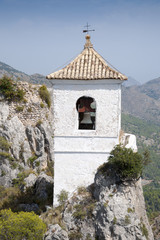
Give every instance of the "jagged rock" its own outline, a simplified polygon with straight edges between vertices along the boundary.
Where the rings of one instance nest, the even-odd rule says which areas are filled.
[[[109,171],[103,174],[99,171],[95,177],[95,188],[94,195],[98,203],[95,212],[95,223],[96,233],[100,238],[101,240],[110,239],[114,240],[119,239],[128,240],[126,239],[134,240],[139,239],[143,240],[147,239],[147,231],[148,233],[148,239],[154,239],[150,225],[149,225],[146,213],[142,187],[141,184],[141,179],[134,182],[121,182],[115,174],[110,172]],[[144,229],[146,229],[146,237],[144,234]]]
[[[67,232],[62,229],[58,224],[54,224],[56,225],[49,225],[49,228],[47,232],[45,233],[44,240],[69,240]]]
[[[79,195],[75,194],[67,202],[64,210],[62,216],[63,222],[67,231],[69,236],[71,234],[76,238],[84,240],[88,239],[93,240],[97,239],[104,240],[115,240],[119,239],[126,240],[153,240],[153,234],[146,215],[145,206],[142,187],[141,184],[141,179],[134,181],[122,182],[118,176],[115,173],[113,169],[108,169],[103,175],[99,170],[97,174],[96,173],[94,186],[91,186],[93,196],[86,192]]]
[[[28,138],[29,143],[32,150],[38,157],[42,156],[44,149],[44,141],[43,136],[40,131],[37,127],[34,128],[30,126],[26,128],[26,134]]]
[[[51,193],[53,190],[53,178],[49,176],[42,172],[38,177],[35,184],[35,192],[37,199],[39,199],[41,201],[46,201],[48,197]]]
[[[31,204],[19,204],[18,206],[18,210],[21,211],[29,212],[34,211],[32,212],[39,213],[40,211],[40,210],[37,204],[33,203]]]
[[[6,187],[11,187],[12,185],[12,179],[16,178],[17,175],[19,171],[18,169],[12,169],[9,164],[8,160],[5,160],[3,163],[2,160],[0,160],[0,185],[5,187],[8,188]]]
[[[9,113],[9,107],[7,103],[5,102],[0,102],[0,123],[1,123],[5,122],[8,117]]]
[[[30,175],[26,178],[25,178],[24,182],[25,180],[25,185],[26,189],[28,187],[33,187],[35,184],[37,177],[34,173],[30,173],[32,174],[28,174]]]
[[[29,162],[27,162],[30,157],[32,156],[32,152],[31,151],[30,146],[27,140],[25,139],[23,143],[21,145],[20,153],[22,153],[18,155],[22,155],[19,157],[21,157],[25,164],[26,167],[28,163]]]
[[[51,128],[51,124],[46,123],[48,122],[43,122],[45,123],[41,123],[43,124],[38,126],[38,127],[41,132],[42,135],[43,133],[44,141],[44,145],[45,151],[48,155],[48,160],[52,161],[53,158],[54,160],[54,148],[50,146],[53,146],[53,135],[51,133],[54,131]]]
[[[26,138],[25,130],[25,126],[23,124],[19,119],[17,116],[15,116],[9,120],[5,121],[4,125],[5,127],[5,129],[0,129],[0,135],[4,136],[9,142],[11,142],[12,155],[13,155],[15,159],[19,160],[20,158],[21,147]],[[31,153],[30,149],[27,149],[29,155],[30,152]]]

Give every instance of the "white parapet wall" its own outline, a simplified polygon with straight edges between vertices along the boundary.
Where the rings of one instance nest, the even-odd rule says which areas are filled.
[[[131,148],[134,152],[137,152],[138,148],[137,150],[136,136],[132,134],[124,133],[123,139],[122,142],[123,140],[122,144],[127,148]]]

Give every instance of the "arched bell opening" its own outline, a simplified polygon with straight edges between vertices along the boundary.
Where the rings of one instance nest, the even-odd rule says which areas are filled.
[[[76,104],[76,108],[78,112],[78,129],[87,130],[95,130],[96,118],[96,103],[94,99],[90,97],[84,96],[78,99]]]

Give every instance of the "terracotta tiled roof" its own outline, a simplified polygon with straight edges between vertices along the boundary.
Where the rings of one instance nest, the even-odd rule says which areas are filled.
[[[50,74],[45,78],[50,79],[68,79],[83,80],[110,79],[114,79],[127,80],[127,77],[121,73],[110,67],[105,61],[94,49],[90,41],[90,36],[86,34],[86,43],[84,47],[84,50],[70,63],[65,67],[62,69]]]

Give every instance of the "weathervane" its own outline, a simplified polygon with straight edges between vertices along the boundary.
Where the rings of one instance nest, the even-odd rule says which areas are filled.
[[[91,31],[96,31],[93,29],[89,29],[90,25],[89,26],[87,22],[87,25],[83,27],[87,29],[83,30],[83,33],[87,33],[85,32],[89,33]]]

